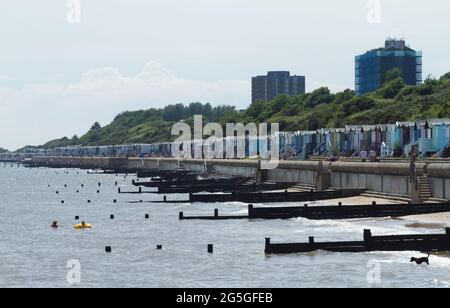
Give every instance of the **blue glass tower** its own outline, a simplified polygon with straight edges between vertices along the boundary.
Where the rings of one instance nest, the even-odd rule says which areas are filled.
[[[395,68],[399,68],[402,72],[403,78],[406,84],[413,86],[422,83],[422,53],[407,47],[404,40],[388,39],[385,43],[385,47],[369,51],[366,53],[355,58],[355,90],[358,96],[376,90],[383,84],[386,73]]]

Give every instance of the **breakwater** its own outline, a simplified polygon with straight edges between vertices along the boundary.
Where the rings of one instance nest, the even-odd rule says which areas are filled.
[[[238,177],[254,177],[257,182],[268,181],[279,183],[298,183],[314,187],[318,190],[325,190],[330,188],[343,189],[363,189],[367,191],[390,195],[399,195],[421,200],[428,199],[450,199],[450,163],[416,163],[412,171],[411,164],[403,162],[390,163],[305,161],[280,161],[278,168],[271,170],[262,170],[257,160],[184,160],[165,158],[119,158],[97,157],[88,158],[74,157],[35,157],[25,160],[23,164],[34,167],[97,169],[110,172],[127,173],[161,171],[186,171],[201,174],[213,174]]]

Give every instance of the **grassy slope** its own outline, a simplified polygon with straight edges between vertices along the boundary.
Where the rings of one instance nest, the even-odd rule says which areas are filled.
[[[387,83],[379,90],[361,97],[356,97],[353,91],[348,90],[333,95],[327,88],[322,88],[308,94],[296,96],[281,96],[272,101],[253,103],[243,114],[231,110],[219,119],[221,123],[234,122],[279,122],[281,130],[313,130],[324,127],[341,127],[351,124],[367,124],[394,123],[398,121],[413,121],[418,119],[450,117],[450,77],[448,73],[442,80],[427,80],[425,84],[414,87],[406,86],[397,80]],[[65,138],[48,142],[43,147],[48,148],[78,144],[87,145],[100,145],[130,143],[150,143],[171,140],[170,131],[174,121],[163,121],[163,111],[159,109],[151,109],[143,111],[126,112],[117,116],[112,123],[102,128],[90,131],[80,138],[75,137],[71,139]]]

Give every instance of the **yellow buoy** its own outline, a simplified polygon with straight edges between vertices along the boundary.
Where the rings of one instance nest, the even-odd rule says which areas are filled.
[[[78,230],[91,229],[93,227],[92,224],[75,224],[74,227],[74,229]]]

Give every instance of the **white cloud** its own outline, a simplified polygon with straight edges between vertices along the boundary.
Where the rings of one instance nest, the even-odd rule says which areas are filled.
[[[0,74],[0,82],[3,81],[12,81],[16,79],[12,77],[4,74]]]
[[[5,87],[0,87],[0,146],[7,147],[15,149],[27,144],[39,144],[54,138],[84,133],[94,121],[99,121],[103,124],[109,123],[117,113],[127,110],[146,109],[153,107],[162,107],[168,104],[181,103],[188,103],[196,101],[209,102],[214,105],[224,104],[235,105],[239,107],[244,107],[250,102],[250,81],[234,80],[204,81],[187,79],[176,76],[173,72],[156,62],[149,62],[139,73],[133,76],[126,76],[117,69],[108,67],[93,69],[83,74],[79,82],[66,85],[59,83],[40,83],[30,84],[20,89]]]

